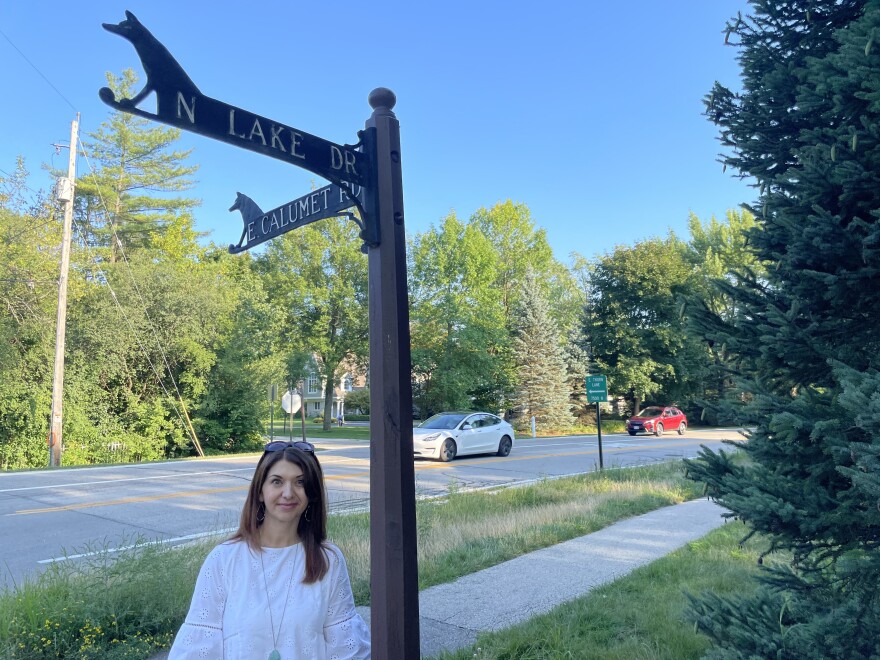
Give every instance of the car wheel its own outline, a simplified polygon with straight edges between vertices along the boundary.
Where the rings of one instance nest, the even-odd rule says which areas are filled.
[[[686,423],[682,421],[679,426],[678,429],[678,434],[680,435],[684,435],[685,431],[686,431],[687,425]]]
[[[662,423],[658,423],[656,426],[655,431],[655,436],[659,437],[663,435],[664,431],[664,428]]]
[[[635,431],[628,431],[629,435],[631,436],[635,436],[637,432]]]
[[[447,438],[441,447],[439,457],[441,461],[446,462],[452,461],[455,457],[458,450],[455,443],[451,438]]]
[[[503,457],[508,456],[511,452],[512,446],[512,442],[510,438],[504,435],[501,440],[497,451],[497,455]]]

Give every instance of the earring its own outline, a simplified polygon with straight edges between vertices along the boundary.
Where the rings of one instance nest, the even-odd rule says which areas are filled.
[[[257,514],[256,519],[258,523],[262,523],[265,518],[265,505],[261,502],[259,505]]]
[[[309,505],[305,511],[303,516],[306,522],[311,522],[310,514],[311,510],[311,506]]]

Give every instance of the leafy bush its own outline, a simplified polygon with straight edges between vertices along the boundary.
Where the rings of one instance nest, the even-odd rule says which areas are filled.
[[[345,401],[346,408],[353,410],[356,410],[365,415],[369,415],[370,411],[370,391],[367,387],[363,389],[354,390],[346,394]],[[346,414],[347,418],[351,416]]]

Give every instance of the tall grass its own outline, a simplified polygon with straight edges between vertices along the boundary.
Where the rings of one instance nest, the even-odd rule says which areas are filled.
[[[65,562],[52,565],[46,573],[0,595],[0,657],[35,659],[147,658],[155,650],[169,645],[187,612],[198,568],[216,540],[171,550],[154,543],[138,543],[134,550],[118,553],[93,549],[95,554],[84,563]],[[528,486],[475,492],[455,491],[441,499],[421,501],[417,504],[419,588],[449,581],[538,548],[547,546],[600,529],[620,519],[696,497],[700,487],[684,478],[680,464],[663,464],[645,467],[614,470],[536,483]],[[345,552],[357,604],[369,604],[369,515],[364,513],[330,516],[328,534]]]
[[[197,572],[208,550],[208,544],[172,551],[156,543],[137,540],[123,544],[133,549],[116,554],[105,546],[84,548],[90,555],[83,561],[54,563],[38,577],[26,580],[0,597],[0,657],[33,660],[66,658],[119,660],[125,658],[144,658],[156,650],[168,646],[188,607]]]
[[[670,463],[642,467],[613,470],[539,482],[528,486],[469,492],[452,491],[448,497],[420,501],[417,506],[419,589],[446,582],[532,551],[599,530],[619,520],[700,496],[702,487],[684,478],[681,463]],[[369,604],[369,518],[367,514],[330,517],[328,534],[343,550],[348,562],[357,604]]]

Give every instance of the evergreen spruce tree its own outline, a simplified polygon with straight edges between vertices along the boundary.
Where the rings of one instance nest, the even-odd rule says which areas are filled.
[[[707,595],[692,600],[692,613],[700,629],[716,642],[709,658],[880,658],[880,325],[876,317],[880,296],[880,4],[876,0],[752,0],[752,16],[729,22],[726,41],[739,45],[744,91],[736,94],[718,84],[707,98],[707,116],[721,128],[721,141],[729,150],[722,160],[756,182],[759,198],[750,208],[759,222],[748,238],[756,256],[768,268],[762,278],[746,271],[718,286],[739,303],[732,320],[705,313],[699,322],[708,340],[723,343],[734,356],[740,403],[729,410],[742,425],[755,428],[742,445],[750,460],[745,465],[705,449],[688,467],[691,475],[708,483],[708,493],[767,541],[767,554],[785,559],[785,563],[766,562],[756,594],[737,601]]]
[[[534,415],[539,426],[556,430],[569,428],[573,423],[566,361],[557,326],[551,317],[548,303],[542,291],[536,274],[528,269],[521,285],[517,312],[513,318],[513,355],[518,377],[518,386],[513,396],[513,406],[524,414],[522,420],[526,422]]]

